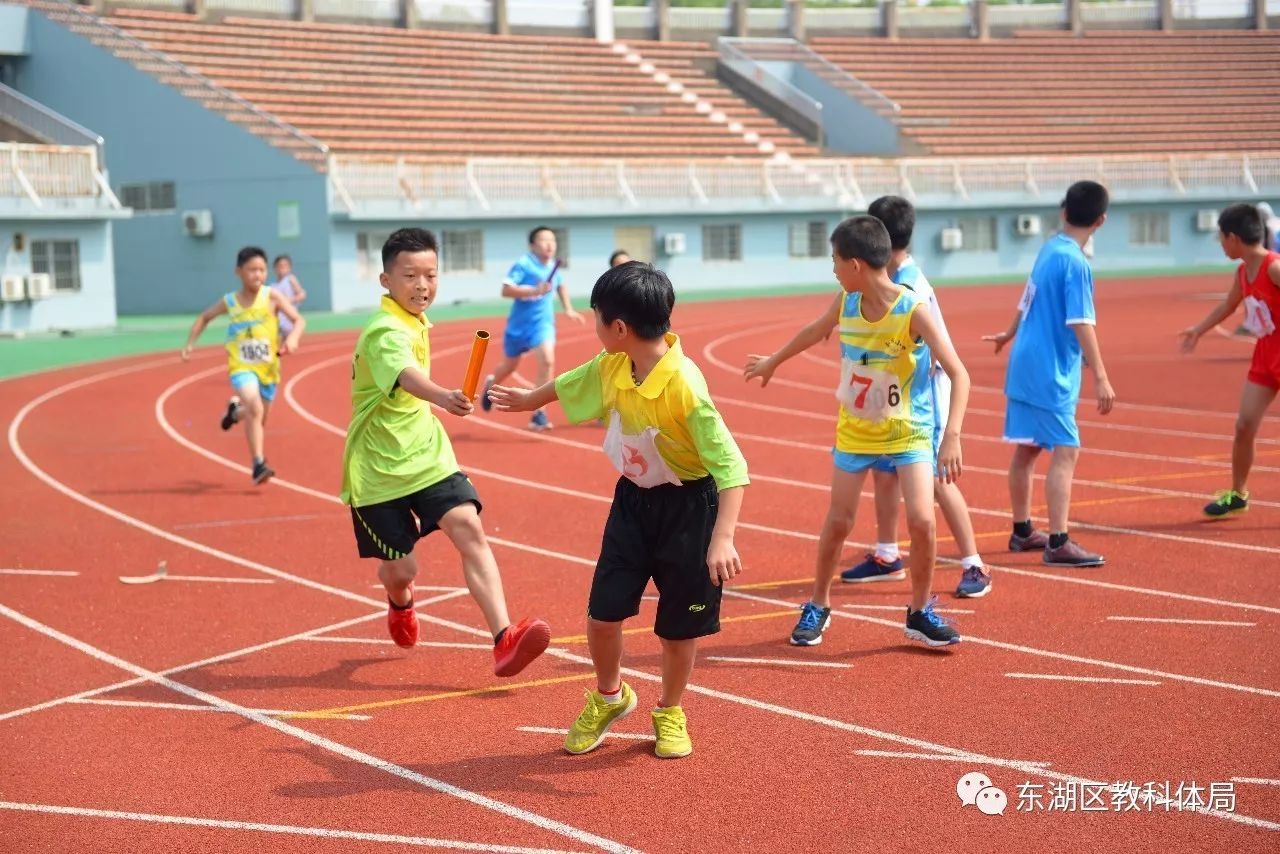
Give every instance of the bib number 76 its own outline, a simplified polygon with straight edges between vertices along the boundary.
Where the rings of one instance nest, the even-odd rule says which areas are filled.
[[[872,367],[860,365],[846,359],[842,367],[842,380],[836,395],[843,406],[855,417],[872,421],[884,420],[900,410],[902,403],[901,386],[896,376]]]

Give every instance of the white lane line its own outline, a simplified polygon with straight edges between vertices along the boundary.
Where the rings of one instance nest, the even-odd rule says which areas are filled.
[[[809,667],[819,667],[849,669],[853,665],[837,662],[810,661],[793,659],[755,658],[719,656],[705,656],[706,660],[722,662],[765,665],[802,666]]]
[[[454,592],[460,591],[467,592],[467,588],[456,586],[425,585],[414,583],[413,587],[415,591],[431,591]],[[384,589],[384,585],[379,582],[369,585],[373,588]]]
[[[1280,780],[1263,778],[1234,777],[1230,780],[1237,783],[1272,786],[1280,786]]]
[[[167,575],[163,578],[166,583],[172,581],[223,583],[242,584],[271,584],[275,582],[271,579],[240,577],[224,577],[189,575]]]
[[[0,615],[43,635],[73,648],[90,657],[208,705],[230,712],[334,754],[415,784],[425,789],[438,792],[507,817],[606,851],[632,853],[634,849],[546,817],[398,765],[273,717],[263,715],[227,700],[165,677],[55,629],[0,603]]]
[[[380,833],[361,832],[332,828],[309,827],[197,817],[165,815],[53,805],[0,801],[0,809],[25,812],[131,821],[326,838],[467,851],[498,852],[502,854],[571,854],[556,850]]]
[[[242,519],[233,519],[173,524],[173,530],[189,530],[263,524],[273,524],[278,522],[299,521],[308,521],[329,517],[324,514],[296,514],[298,515],[265,516]]]
[[[611,731],[606,734],[606,738],[643,741],[655,741],[656,737],[650,734],[615,732]],[[568,729],[531,726],[520,726],[515,729],[522,732],[545,734],[566,735],[569,731]]]
[[[184,711],[221,713],[233,711],[206,705],[147,701],[86,698],[69,701],[73,704],[174,710]],[[262,715],[279,716],[294,716],[304,712],[300,710],[285,710],[252,708],[248,710]],[[336,714],[324,717],[328,719],[361,720],[370,720],[372,716],[355,714]]]
[[[1120,684],[1157,686],[1163,684],[1158,681],[1135,679],[1089,677],[1054,674],[1039,674],[1010,672],[1003,675],[1008,678],[1029,679],[1055,681],[1062,681],[1079,683]]]
[[[73,577],[79,576],[79,572],[73,571],[47,570],[31,569],[12,569],[6,568],[0,570],[0,575],[29,576]]]
[[[344,643],[370,645],[394,645],[394,641],[388,638],[369,638],[326,636],[312,636],[304,639],[310,642]],[[489,651],[493,650],[493,644],[427,641],[420,641],[416,645],[420,647],[462,649],[475,649]]]
[[[870,757],[934,761],[943,761],[964,763],[971,761],[967,758],[944,754],[921,752],[887,751],[867,749],[854,750],[855,755]],[[1041,768],[1049,767],[1051,763],[1039,761],[1023,761],[1026,765]]]
[[[998,641],[964,633],[962,644],[977,644],[1029,655],[1133,673],[1141,675],[1275,698],[1280,698],[1280,691],[1146,668],[1138,666],[1041,649]],[[724,595],[777,606],[800,608],[799,603],[726,589]],[[868,615],[838,610],[833,610],[832,615],[894,628],[901,631],[902,621],[891,621]]]
[[[1192,625],[1215,626],[1254,627],[1258,624],[1252,622],[1172,618],[1162,618],[1131,616],[1113,616],[1105,618],[1110,621]]]

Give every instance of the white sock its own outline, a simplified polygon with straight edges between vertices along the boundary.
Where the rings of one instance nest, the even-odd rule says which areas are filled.
[[[975,567],[981,569],[985,567],[981,558],[978,554],[972,554],[961,558],[961,563],[964,568]]]
[[[620,686],[616,693],[610,694],[600,694],[606,702],[610,704],[615,704],[621,701],[622,695],[622,688]]]
[[[890,562],[899,559],[900,553],[899,546],[895,541],[888,543],[876,543],[875,548],[875,557],[886,562]]]

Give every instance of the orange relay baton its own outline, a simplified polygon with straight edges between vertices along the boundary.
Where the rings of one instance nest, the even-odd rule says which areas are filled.
[[[475,334],[471,352],[464,379],[462,389],[465,396],[470,400],[475,397],[480,375],[485,357],[490,336],[487,331],[479,330]]]

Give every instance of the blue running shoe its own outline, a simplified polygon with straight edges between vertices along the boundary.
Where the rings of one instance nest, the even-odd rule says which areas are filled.
[[[848,570],[841,573],[841,580],[846,583],[863,583],[881,581],[899,581],[905,578],[903,561],[899,558],[886,562],[868,552],[865,560]]]
[[[550,429],[552,425],[544,410],[539,410],[534,412],[529,424],[529,429],[535,431],[544,431]]]
[[[908,639],[920,642],[930,647],[940,647],[956,644],[961,641],[959,633],[934,611],[936,597],[930,599],[923,610],[913,612],[908,606],[905,634]]]
[[[959,598],[979,598],[984,596],[990,591],[992,584],[991,575],[984,573],[982,566],[970,566],[965,568],[955,594]]]
[[[829,607],[823,608],[811,602],[807,602],[802,607],[801,616],[790,638],[790,644],[798,646],[815,646],[821,644],[824,631],[829,627],[831,620],[831,611]]]
[[[488,412],[492,410],[493,404],[489,396],[489,391],[493,384],[493,380],[491,376],[486,378],[481,397],[481,406],[483,411]]]

